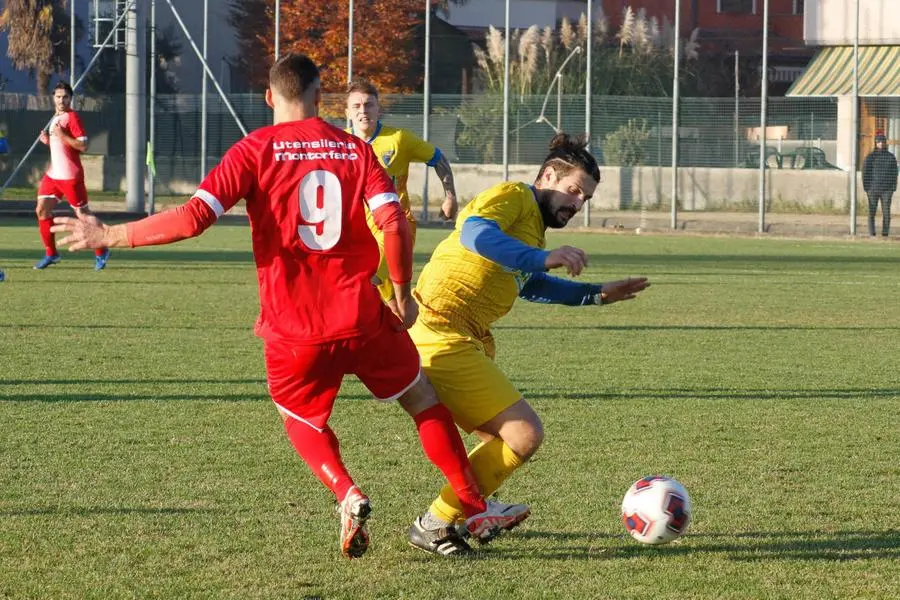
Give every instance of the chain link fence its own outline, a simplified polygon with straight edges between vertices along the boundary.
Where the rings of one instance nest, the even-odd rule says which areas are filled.
[[[760,99],[756,98],[684,98],[681,102],[679,133],[679,210],[755,211],[758,206],[758,186]],[[849,197],[848,174],[838,169],[838,100],[831,98],[771,98],[768,102],[766,162],[768,167],[767,196],[772,211],[847,212]],[[596,205],[607,208],[668,210],[671,206],[672,106],[671,98],[598,97],[592,98],[591,147],[603,167],[604,179]],[[452,160],[460,198],[467,199],[500,177],[503,154],[503,99],[500,95],[433,95],[429,138]],[[192,192],[200,180],[201,104],[200,95],[159,95],[156,104],[156,141],[154,150],[157,195],[180,195]],[[587,129],[584,96],[513,97],[510,103],[508,160],[512,178],[532,178],[556,130],[580,134]],[[75,102],[92,142],[84,160],[88,189],[115,191],[125,190],[125,96],[78,97]],[[0,93],[0,126],[7,136],[12,153],[0,156],[4,182],[52,114],[52,98]],[[211,167],[242,134],[220,98],[212,93],[208,99],[207,164]],[[423,133],[423,97],[419,95],[388,95],[382,98],[384,123]],[[271,112],[260,95],[230,95],[229,99],[248,131],[271,123]],[[46,147],[39,145],[10,186],[17,188],[34,188],[49,158]],[[344,126],[344,95],[325,95],[321,114],[336,125]],[[420,195],[422,182],[414,176],[409,182],[412,196]],[[430,193],[441,194],[432,177]]]

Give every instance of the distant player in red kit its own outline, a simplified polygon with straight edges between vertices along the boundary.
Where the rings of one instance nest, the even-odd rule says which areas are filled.
[[[73,90],[69,84],[61,82],[56,85],[53,96],[56,112],[48,127],[40,133],[40,141],[49,146],[51,159],[50,168],[41,180],[38,188],[36,212],[42,241],[45,248],[45,256],[34,265],[34,269],[44,269],[59,262],[60,258],[55,245],[55,237],[51,230],[52,224],[52,212],[59,200],[66,199],[78,216],[90,214],[80,154],[88,148],[88,138],[78,113],[71,108]],[[98,248],[95,252],[95,271],[105,269],[109,256],[109,248]]]
[[[414,419],[425,454],[441,470],[464,504],[468,534],[482,540],[490,539],[528,507],[485,501],[473,476],[460,435],[421,369],[419,356],[406,330],[414,323],[419,310],[411,294],[412,243],[395,189],[369,146],[317,117],[321,93],[318,68],[303,54],[288,54],[277,61],[270,71],[266,102],[273,108],[275,125],[257,130],[231,147],[186,205],[138,221],[109,227],[92,218],[57,218],[53,231],[72,232],[60,242],[76,249],[166,244],[199,235],[242,198],[246,199],[259,284],[261,310],[255,330],[264,341],[269,391],[283,418],[289,440],[317,477],[334,493],[341,506],[340,551],[349,558],[360,557],[368,547],[369,500],[356,485],[341,460],[337,438],[327,424],[344,374],[355,374],[379,400],[396,400]],[[390,311],[371,282],[380,260],[378,246],[366,223],[366,205],[384,234],[384,252],[397,295],[397,315]],[[460,535],[450,526],[445,533],[450,538]]]

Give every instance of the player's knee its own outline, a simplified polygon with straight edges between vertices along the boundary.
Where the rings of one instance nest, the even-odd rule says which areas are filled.
[[[503,440],[521,459],[527,460],[538,450],[542,443],[544,438],[544,430],[542,422],[536,418],[518,421],[514,427],[504,428]]]

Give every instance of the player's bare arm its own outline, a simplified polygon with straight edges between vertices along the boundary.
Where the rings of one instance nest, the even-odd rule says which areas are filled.
[[[638,277],[634,278],[628,278],[611,282],[603,283],[601,287],[599,304],[604,305],[636,298],[638,293],[650,287],[650,283],[646,277]]]
[[[40,142],[46,145],[49,145],[49,140],[50,142],[49,136],[46,130],[41,130],[39,137]]]
[[[455,186],[452,171],[449,162],[445,156],[441,155],[440,159],[433,167],[441,182],[445,193],[445,198],[441,207],[441,213],[443,218],[447,220],[451,220],[455,218],[458,210],[458,203],[455,190]]]

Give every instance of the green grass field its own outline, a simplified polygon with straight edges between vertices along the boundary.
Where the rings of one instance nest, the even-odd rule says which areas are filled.
[[[500,364],[542,415],[548,433],[544,448],[501,489],[501,499],[531,503],[534,515],[523,526],[479,551],[480,559],[447,561],[408,547],[404,531],[440,487],[440,474],[425,461],[410,421],[398,406],[376,404],[357,381],[347,380],[332,419],[349,467],[373,499],[372,548],[362,560],[346,561],[337,552],[337,520],[330,497],[294,453],[266,394],[260,342],[252,334],[257,298],[247,227],[219,225],[198,239],[163,248],[115,252],[105,272],[94,273],[91,254],[67,255],[61,264],[41,273],[29,268],[42,252],[31,220],[0,225],[0,265],[8,276],[0,288],[0,598],[649,598],[896,598],[900,579],[900,439],[900,284],[897,244],[713,237],[553,234],[549,243],[581,245],[592,255],[588,280],[647,274],[654,284],[638,301],[608,307],[574,309],[520,303],[496,328]],[[668,547],[642,547],[627,537],[618,519],[618,504],[632,480],[653,473],[669,473],[685,483],[696,506],[690,534]],[[445,231],[423,230],[416,253],[420,266]]]

